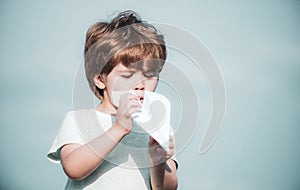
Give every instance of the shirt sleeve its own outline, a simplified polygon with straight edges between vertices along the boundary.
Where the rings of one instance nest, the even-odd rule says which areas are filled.
[[[61,158],[60,155],[60,151],[61,147],[67,144],[74,143],[80,144],[84,144],[84,142],[77,127],[77,123],[75,119],[74,112],[68,112],[57,135],[56,136],[52,145],[49,151],[48,150],[47,158],[51,161],[55,163],[60,163]]]

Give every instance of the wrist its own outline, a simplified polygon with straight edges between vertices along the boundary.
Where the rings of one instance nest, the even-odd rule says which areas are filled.
[[[129,129],[120,123],[118,119],[116,119],[116,121],[113,126],[115,127],[113,128],[115,128],[121,133],[125,136],[126,135],[130,133],[130,129]]]

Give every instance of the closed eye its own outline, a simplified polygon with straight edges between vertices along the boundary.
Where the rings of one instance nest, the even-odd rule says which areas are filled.
[[[135,71],[124,71],[122,72],[121,72],[120,76],[127,79],[132,77],[134,74],[135,73],[137,72]]]
[[[121,75],[121,77],[125,78],[129,78],[133,76],[133,74],[123,74],[125,75]]]
[[[159,76],[158,75],[158,72],[144,72],[143,75],[148,78],[155,77]]]

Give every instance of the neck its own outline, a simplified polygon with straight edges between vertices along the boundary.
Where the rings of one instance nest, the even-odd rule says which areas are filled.
[[[101,112],[104,113],[112,115],[116,115],[117,113],[117,109],[111,102],[106,92],[107,91],[104,91],[104,95],[102,101],[96,108],[96,110]]]

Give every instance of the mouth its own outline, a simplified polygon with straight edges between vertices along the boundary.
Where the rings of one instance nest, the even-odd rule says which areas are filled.
[[[142,96],[140,96],[138,97],[140,102],[143,103],[144,97]]]

